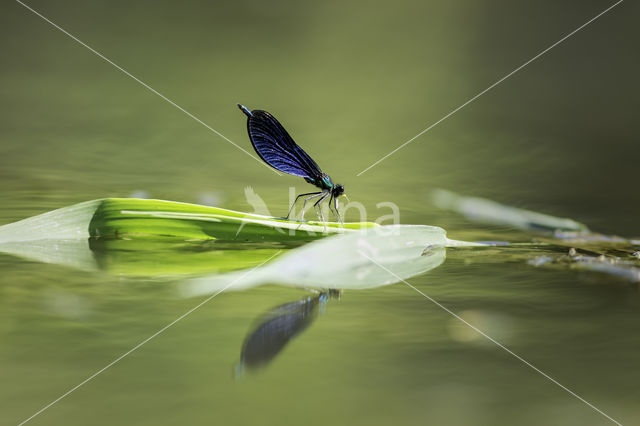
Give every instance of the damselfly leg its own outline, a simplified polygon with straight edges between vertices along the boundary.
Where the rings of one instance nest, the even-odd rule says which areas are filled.
[[[340,224],[344,225],[338,209],[337,198],[332,193],[332,195],[328,202],[329,206],[329,210],[335,215],[338,220]],[[333,205],[332,203],[333,200]]]
[[[300,221],[304,221],[304,219],[306,204],[309,200],[315,198],[320,197],[324,198],[324,197],[326,193],[325,191],[321,191],[323,192],[315,193],[315,194],[310,196],[310,197],[305,198],[302,209],[302,213],[300,219]]]
[[[307,202],[315,198],[321,197],[314,203],[314,209],[320,221],[324,223],[324,217],[320,203],[329,197],[328,205],[330,210],[342,225],[343,222],[338,209],[337,198],[332,192],[325,190],[324,191],[305,193],[297,195],[285,219],[289,219],[298,200],[302,197],[308,196],[304,200],[302,210],[299,221],[304,221],[304,218]]]
[[[328,196],[331,194],[329,192],[325,192],[323,196],[314,204],[314,209],[323,224],[325,223],[323,215],[322,210],[318,205]]]
[[[299,198],[304,196],[311,195],[318,195],[322,193],[322,191],[318,192],[316,192],[304,193],[297,196],[294,201],[285,219],[288,220]],[[303,216],[304,214],[304,205],[303,207]]]

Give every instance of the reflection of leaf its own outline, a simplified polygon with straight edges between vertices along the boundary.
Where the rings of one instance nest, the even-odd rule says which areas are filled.
[[[7,243],[0,243],[0,251],[28,259],[46,263],[51,263],[89,271],[105,271],[112,274],[128,276],[161,276],[192,275],[230,271],[255,266],[268,259],[276,253],[282,250],[282,246],[266,243],[225,243],[217,241],[181,241],[173,239],[112,239],[91,238],[72,240],[41,240]]]
[[[198,241],[182,241],[155,239],[133,239],[129,240],[111,239],[93,239],[89,240],[94,259],[99,268],[112,274],[132,276],[163,276],[208,274],[230,271],[255,266],[265,261],[282,249],[272,244],[224,243],[217,241],[206,242]]]
[[[398,279],[383,270],[369,259],[369,257],[403,279],[423,273],[440,265],[445,260],[445,247],[451,244],[442,228],[420,225],[395,225],[379,227],[348,234],[335,236],[311,243],[286,253],[275,260],[249,273],[240,271],[235,273],[192,279],[184,289],[185,295],[189,296],[212,293],[221,289],[234,280],[239,279],[230,289],[239,290],[267,283],[278,283],[287,285],[343,289],[359,289],[376,287],[398,282]],[[246,276],[240,279],[241,274]]]
[[[37,261],[45,263],[51,263],[70,267],[82,270],[94,270],[99,269],[89,245],[89,240],[86,238],[82,239],[56,240],[38,240],[0,243],[0,252],[11,254],[23,258]]]
[[[273,309],[259,319],[257,326],[253,328],[246,338],[242,348],[240,364],[241,369],[247,368],[252,369],[264,366],[274,358],[286,345],[291,340],[306,329],[315,319],[319,310],[319,306],[326,303],[328,299],[340,294],[336,291],[329,291],[306,297],[301,300],[281,305]]]

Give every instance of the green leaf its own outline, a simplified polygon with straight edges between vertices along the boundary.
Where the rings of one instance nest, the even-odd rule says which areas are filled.
[[[91,237],[110,238],[133,237],[168,237],[182,239],[217,239],[239,241],[277,241],[308,240],[321,238],[329,234],[348,232],[378,225],[369,222],[340,224],[332,222],[325,223],[293,221],[205,206],[160,200],[111,198],[86,202],[56,210],[0,227],[0,243],[41,240],[60,240],[81,239]]]

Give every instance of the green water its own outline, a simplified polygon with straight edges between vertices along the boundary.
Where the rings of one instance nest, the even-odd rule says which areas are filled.
[[[477,224],[433,206],[428,194],[441,187],[583,222],[601,233],[640,236],[637,218],[638,136],[638,4],[625,2],[366,173],[360,171],[609,6],[608,2],[452,2],[442,3],[238,2],[232,4],[81,1],[56,2],[32,1],[28,4],[241,146],[251,150],[237,102],[271,111],[334,180],[344,185],[351,200],[362,202],[371,219],[390,212],[375,205],[386,200],[399,205],[402,222],[445,227],[451,239],[529,241],[529,235],[503,227]],[[307,297],[309,292],[273,284],[241,292],[222,293],[33,419],[31,425],[194,424],[437,424],[468,425],[611,424],[607,418],[476,333],[403,283],[367,290],[347,291],[318,309],[317,317],[262,369],[237,376],[244,341],[260,317],[275,307]],[[0,225],[89,199],[138,195],[251,211],[243,190],[251,185],[276,216],[287,213],[289,185],[301,192],[311,188],[298,178],[278,176],[15,2],[1,5],[0,130]],[[639,424],[640,297],[636,285],[616,277],[563,269],[537,269],[499,250],[496,256],[472,256],[468,250],[449,250],[444,265],[408,281],[622,424]],[[0,254],[0,424],[21,422],[204,300],[177,297],[178,278],[129,276],[116,269],[86,271]]]

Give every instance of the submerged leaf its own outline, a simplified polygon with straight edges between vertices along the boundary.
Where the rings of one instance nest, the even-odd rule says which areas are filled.
[[[516,228],[531,231],[588,231],[587,226],[571,219],[565,218],[560,218],[528,210],[508,206],[483,198],[462,196],[446,190],[438,189],[433,192],[433,201],[439,208],[451,210],[461,214],[471,220],[484,223],[512,226]]]
[[[605,255],[593,256],[581,254],[577,254],[576,250],[572,248],[568,254],[539,256],[528,261],[531,266],[541,267],[560,268],[565,268],[584,271],[597,272],[618,277],[633,282],[640,282],[640,266],[636,260],[627,260]]]

